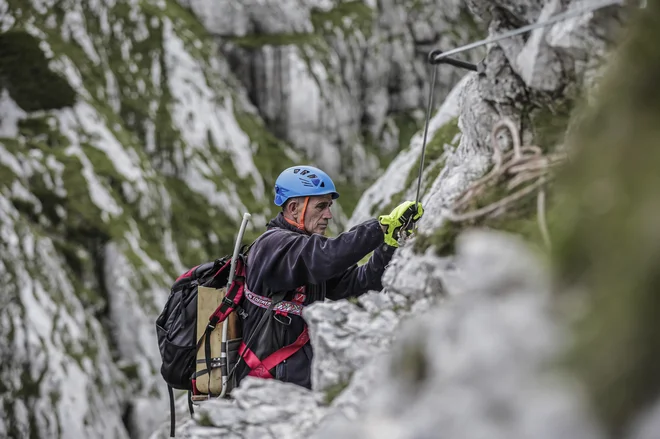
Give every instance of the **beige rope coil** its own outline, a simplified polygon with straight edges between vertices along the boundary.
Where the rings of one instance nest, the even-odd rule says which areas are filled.
[[[539,228],[545,244],[550,249],[551,243],[546,221],[545,206],[546,196],[545,185],[551,177],[550,170],[565,161],[565,154],[557,153],[544,155],[540,147],[534,145],[522,146],[518,129],[510,118],[504,117],[493,126],[491,133],[494,166],[488,174],[471,184],[456,200],[451,210],[445,214],[446,218],[451,221],[458,222],[470,220],[489,215],[496,218],[507,206],[528,195],[537,192],[537,216]],[[488,205],[475,210],[459,213],[468,203],[484,193],[489,188],[494,186],[503,178],[509,177],[506,186],[507,192],[516,191]],[[503,154],[496,141],[498,132],[505,129],[510,132],[513,143],[513,149]]]

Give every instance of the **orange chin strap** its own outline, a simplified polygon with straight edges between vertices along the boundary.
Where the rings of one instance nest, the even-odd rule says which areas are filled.
[[[305,231],[304,220],[306,211],[310,197],[308,196],[307,196],[304,203],[301,216],[300,222],[296,223],[296,222],[287,218],[285,218],[286,221],[297,228],[303,231]]]

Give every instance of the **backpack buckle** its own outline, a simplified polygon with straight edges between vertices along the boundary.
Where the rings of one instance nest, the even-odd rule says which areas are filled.
[[[212,315],[209,320],[207,327],[209,329],[212,331],[215,329],[216,325],[219,321],[219,319],[216,315]]]
[[[275,314],[274,319],[278,322],[287,326],[290,325],[292,320],[290,316],[286,314]],[[288,321],[282,320],[280,320],[284,318],[288,319]]]

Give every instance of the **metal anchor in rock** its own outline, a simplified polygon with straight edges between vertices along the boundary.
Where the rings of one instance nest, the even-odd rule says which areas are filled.
[[[433,103],[433,96],[437,75],[437,65],[442,64],[447,64],[456,67],[480,73],[483,72],[483,65],[470,63],[452,58],[452,56],[481,46],[493,43],[565,20],[572,18],[610,6],[624,4],[623,0],[607,0],[605,1],[597,2],[589,6],[566,11],[555,15],[544,21],[525,26],[497,35],[487,38],[456,48],[444,52],[437,49],[430,52],[428,57],[428,61],[432,68],[431,86],[429,91],[425,125],[424,130],[422,146],[422,152],[420,158],[415,203],[420,201],[421,180],[424,168],[424,164],[427,142],[428,130]],[[411,230],[411,227],[416,228],[416,224],[407,223],[403,230]]]

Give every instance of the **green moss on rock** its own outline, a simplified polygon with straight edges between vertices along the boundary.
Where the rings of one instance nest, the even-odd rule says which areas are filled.
[[[458,118],[453,118],[442,126],[434,133],[433,137],[429,139],[426,148],[425,169],[433,162],[441,157],[444,152],[447,145],[452,146],[456,135],[461,132],[458,127]]]
[[[561,181],[562,204],[557,205],[559,221],[554,232],[557,237],[554,256],[558,288],[577,287],[586,292],[587,309],[575,328],[577,340],[571,352],[571,363],[587,385],[593,406],[613,437],[622,437],[640,413],[657,400],[660,393],[660,376],[657,371],[660,360],[660,321],[656,313],[660,306],[660,238],[658,224],[660,212],[660,128],[660,90],[658,83],[660,70],[660,2],[648,2],[645,9],[636,11],[626,40],[610,59],[611,64],[599,86],[593,106],[587,110],[569,142],[572,151],[576,152]]]
[[[266,46],[278,46],[301,45],[309,42],[317,36],[312,33],[280,33],[278,34],[254,34],[238,37],[226,37],[226,40],[240,47],[247,49],[254,49]]]
[[[17,105],[27,112],[42,110],[58,109],[74,105],[76,98],[76,93],[65,79],[49,69],[48,60],[39,46],[39,40],[24,31],[18,30],[11,30],[0,35],[0,88],[6,88]]]
[[[289,146],[269,132],[261,120],[254,114],[243,111],[239,109],[235,109],[234,114],[241,130],[249,136],[254,146],[256,146],[253,156],[255,164],[264,180],[266,187],[270,188],[274,187],[275,181],[280,172],[288,167],[293,165],[293,160],[284,152]],[[268,191],[269,196],[272,191]]]
[[[413,250],[418,253],[425,253],[429,248],[433,247],[437,256],[447,256],[453,254],[455,250],[454,244],[456,238],[462,229],[462,227],[455,223],[449,222],[445,222],[442,226],[433,232],[428,234],[421,234],[416,236],[413,242]]]
[[[349,386],[352,375],[347,379],[339,382],[329,386],[324,390],[325,395],[324,399],[325,405],[329,405]]]
[[[220,208],[210,206],[208,202],[203,196],[192,191],[182,180],[172,177],[166,178],[168,191],[171,198],[172,208],[171,228],[174,232],[173,237],[178,247],[180,259],[185,266],[193,266],[205,261],[211,260],[229,253],[233,248],[236,231],[235,222]],[[209,233],[215,233],[218,238],[218,242],[212,242],[209,238]]]
[[[425,252],[430,246],[434,246],[438,254],[443,256],[453,252],[453,241],[462,230],[471,227],[484,227],[518,234],[540,250],[545,250],[544,238],[540,226],[538,215],[538,192],[534,191],[501,209],[487,215],[454,223],[447,223],[437,231],[428,235],[417,236],[415,250]],[[533,143],[541,148],[544,153],[553,153],[563,142],[567,128],[574,115],[575,99],[567,97],[556,100],[552,107],[538,104],[530,112],[528,122],[534,138]],[[461,212],[468,212],[476,210],[501,200],[515,191],[507,189],[508,179],[502,178],[492,185],[462,208]],[[427,146],[427,156],[431,162],[442,154],[444,144],[451,144],[452,133],[458,132],[457,118],[437,132]],[[549,227],[553,226],[558,219],[551,207],[557,204],[555,193],[552,183],[545,185],[545,220]],[[442,168],[433,170],[436,177]]]
[[[201,426],[209,427],[213,427],[214,425],[210,416],[207,411],[202,411],[196,418],[197,423]]]
[[[568,97],[553,99],[555,100],[544,105],[529,110],[529,120],[536,144],[547,152],[555,149],[555,147],[564,143],[564,139],[575,105],[575,99]]]
[[[354,210],[367,187],[359,187],[355,184],[347,181],[335,181],[336,188],[340,196],[336,201],[341,207],[343,212],[347,217],[351,216]]]
[[[410,145],[411,140],[415,133],[417,133],[422,127],[422,125],[418,119],[414,117],[411,112],[401,112],[395,114],[392,116],[399,131],[398,141],[399,145]]]
[[[371,34],[375,15],[375,11],[361,0],[350,0],[337,3],[335,7],[327,11],[320,9],[312,8],[311,13],[311,20],[316,32],[332,34],[335,29],[341,29],[348,34],[359,30],[367,39]]]
[[[409,340],[410,342],[403,345],[402,352],[393,359],[390,365],[391,374],[398,377],[404,385],[408,386],[413,392],[419,391],[427,380],[430,372],[430,368],[429,361],[425,352],[423,340]]]
[[[436,130],[432,137],[427,140],[423,170],[427,172],[430,168],[433,172],[428,173],[427,177],[422,179],[422,186],[420,192],[420,197],[422,197],[426,188],[433,184],[434,180],[439,174],[444,165],[444,161],[438,162],[444,152],[445,145],[451,145],[455,137],[460,131],[458,127],[458,118],[454,118]],[[399,192],[393,196],[389,204],[383,208],[383,212],[388,212],[405,200],[402,199],[405,192],[414,187],[416,189],[417,182],[419,174],[419,165],[417,164],[410,169],[406,181]]]

